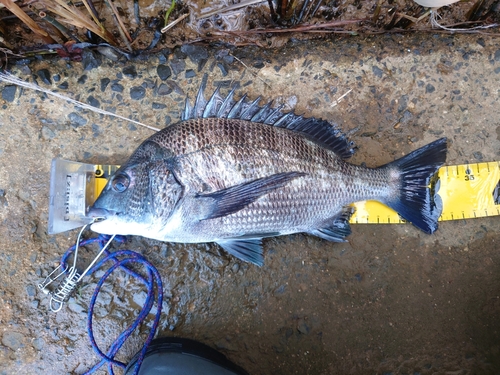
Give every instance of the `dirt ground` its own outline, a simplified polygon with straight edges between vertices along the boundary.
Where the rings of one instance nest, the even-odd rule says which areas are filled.
[[[498,216],[474,220],[443,222],[436,233],[428,236],[409,225],[354,225],[348,244],[334,244],[303,234],[265,240],[265,264],[261,268],[240,262],[211,245],[182,245],[132,238],[123,246],[143,253],[161,270],[166,298],[159,334],[193,338],[218,349],[252,374],[492,374],[500,373],[500,220]],[[161,128],[177,120],[186,95],[194,96],[204,73],[209,73],[209,84],[237,82],[252,99],[259,95],[297,108],[300,112],[337,121],[359,146],[352,162],[377,167],[440,137],[449,137],[448,165],[500,160],[500,128],[498,120],[500,76],[500,40],[478,35],[454,37],[441,34],[418,35],[393,35],[367,38],[345,37],[324,41],[291,43],[276,52],[254,48],[220,49],[203,47],[195,52],[177,49],[172,54],[151,56],[145,61],[110,61],[96,54],[93,70],[88,64],[57,60],[10,66],[12,74],[102,108]],[[83,286],[60,313],[48,311],[48,299],[35,288],[75,240],[77,231],[50,236],[47,231],[50,161],[56,157],[88,163],[122,163],[151,131],[123,121],[84,110],[47,95],[0,85],[0,374],[81,374],[98,361],[86,336],[87,305],[97,278],[85,278]],[[118,272],[103,291],[95,320],[96,339],[104,346],[112,341],[135,315],[145,294],[140,285]],[[124,348],[119,357],[126,362],[139,348],[148,330],[143,328]],[[158,65],[170,66],[171,76],[163,80],[158,75]],[[337,106],[335,100],[351,89],[350,93]]]

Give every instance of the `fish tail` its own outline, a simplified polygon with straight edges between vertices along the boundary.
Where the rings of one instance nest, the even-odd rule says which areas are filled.
[[[439,168],[443,165],[446,159],[447,145],[447,138],[441,138],[421,148],[416,150],[402,158],[388,164],[383,167],[395,171],[399,182],[397,192],[384,200],[383,202],[397,212],[402,217],[423,231],[430,234],[434,232],[438,226],[437,221],[441,213],[441,207],[437,207],[429,187],[430,181]]]

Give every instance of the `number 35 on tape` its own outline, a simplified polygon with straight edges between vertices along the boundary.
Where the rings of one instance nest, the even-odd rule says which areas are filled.
[[[487,162],[450,166],[446,166],[439,169],[431,184],[431,188],[435,195],[435,200],[438,205],[442,205],[442,211],[439,221],[466,219],[500,215],[500,162]],[[404,222],[395,211],[380,203],[373,201],[365,201],[353,204],[356,210],[350,221],[352,223],[400,223]]]

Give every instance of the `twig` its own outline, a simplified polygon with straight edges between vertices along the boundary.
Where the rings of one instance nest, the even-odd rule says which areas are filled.
[[[41,87],[35,84],[30,83],[23,80],[9,73],[0,73],[0,81],[2,81],[13,84],[23,87],[39,91],[56,97],[67,101],[79,107],[90,110],[97,113],[115,117],[124,120],[144,127],[155,131],[159,131],[160,129],[153,127],[131,119],[100,109],[73,99],[63,95]]]
[[[345,97],[351,92],[352,92],[352,89],[349,89],[347,92],[342,95],[332,103],[331,107],[333,107],[339,104],[341,100]]]
[[[0,4],[2,4],[8,9],[16,16],[25,24],[36,34],[40,36],[45,42],[50,44],[56,41],[44,30],[39,27],[37,23],[33,20],[16,4],[11,0],[0,0]]]
[[[266,2],[266,0],[249,0],[245,1],[242,1],[242,2],[238,4],[234,4],[223,8],[211,11],[206,13],[202,13],[198,18],[198,19],[202,19],[207,18],[213,15],[227,12],[238,9],[244,7],[260,3]]]
[[[166,26],[161,29],[161,33],[164,33],[186,18],[189,16],[189,13],[185,13],[187,14],[184,14],[177,19],[173,21],[173,22]]]

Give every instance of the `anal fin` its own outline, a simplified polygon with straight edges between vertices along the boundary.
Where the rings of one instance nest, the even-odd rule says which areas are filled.
[[[350,206],[346,206],[338,217],[335,218],[332,225],[328,227],[316,229],[309,232],[311,234],[332,242],[346,242],[345,238],[351,234],[351,228],[349,222],[350,218],[354,212],[354,209]]]
[[[217,242],[222,248],[230,254],[246,262],[252,263],[258,266],[263,266],[263,257],[262,238],[255,238],[253,239],[241,239],[221,240]]]

